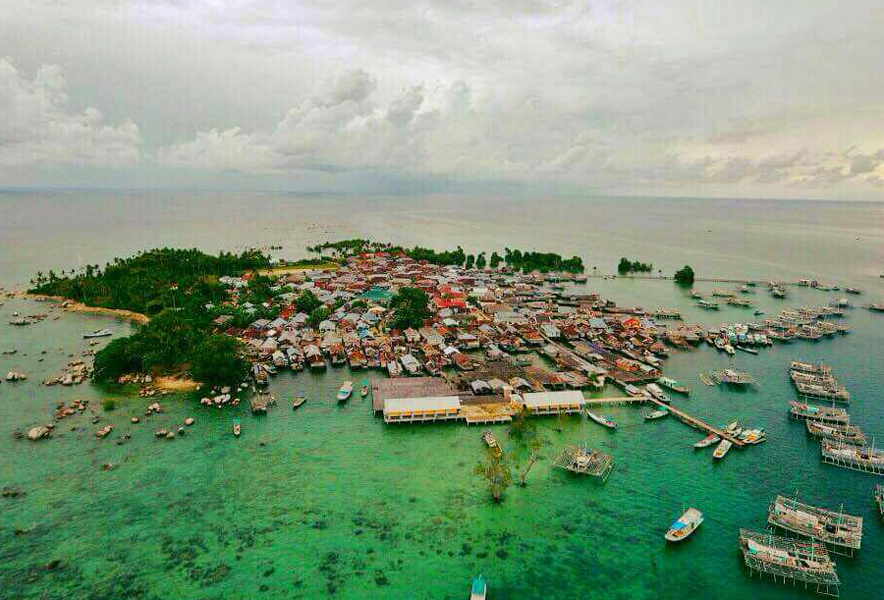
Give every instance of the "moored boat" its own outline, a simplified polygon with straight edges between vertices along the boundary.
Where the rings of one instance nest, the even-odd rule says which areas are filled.
[[[364,398],[368,395],[369,391],[369,387],[367,382],[363,380],[360,392],[361,397]]]
[[[353,388],[353,381],[345,381],[341,387],[338,392],[337,397],[338,402],[345,402],[349,399],[352,394]]]
[[[293,403],[292,405],[293,409],[296,409],[302,405],[307,401],[307,396],[304,392],[300,392],[298,396],[293,399]]]
[[[617,424],[611,419],[602,415],[598,415],[592,412],[587,409],[585,411],[588,417],[597,423],[603,426],[613,430],[617,430]]]
[[[470,600],[486,600],[487,592],[487,583],[481,574],[478,577],[474,578],[471,588]]]
[[[712,456],[716,459],[722,459],[728,452],[732,446],[732,442],[726,439],[722,439],[716,448]]]
[[[664,536],[667,541],[672,542],[682,541],[692,534],[704,521],[703,513],[696,509],[691,507],[676,521],[672,525]]]
[[[241,432],[241,428],[240,423],[238,419],[234,418],[233,421],[233,434],[235,437],[239,437]]]
[[[705,448],[717,443],[721,440],[720,436],[713,433],[700,440],[692,446],[696,449]]]
[[[662,409],[661,410],[657,410],[644,415],[645,420],[655,420],[660,419],[669,415],[668,410]]]
[[[667,404],[671,402],[671,398],[660,388],[660,386],[654,383],[649,383],[646,387],[647,392],[654,398],[659,401]]]
[[[678,381],[672,378],[666,377],[660,377],[657,381],[658,384],[672,391],[687,395],[690,395],[690,388],[683,385]]]

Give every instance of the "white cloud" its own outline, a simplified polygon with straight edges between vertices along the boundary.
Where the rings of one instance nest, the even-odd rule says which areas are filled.
[[[41,66],[31,81],[18,71],[9,58],[0,58],[0,157],[0,166],[11,167],[72,165],[105,166],[120,166],[138,163],[140,138],[138,126],[128,120],[119,125],[107,124],[98,109],[88,107],[79,112],[71,111],[68,106],[67,85],[60,68],[49,65]]]

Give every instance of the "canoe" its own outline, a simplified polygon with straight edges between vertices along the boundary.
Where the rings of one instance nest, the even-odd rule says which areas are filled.
[[[307,400],[307,395],[302,393],[298,396],[294,398],[292,406],[294,410],[303,405]]]
[[[615,430],[617,429],[617,424],[611,419],[601,415],[597,415],[589,410],[585,410],[588,417],[597,423],[610,429]]]

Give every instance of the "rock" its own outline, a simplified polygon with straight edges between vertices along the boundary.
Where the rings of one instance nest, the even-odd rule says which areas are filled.
[[[95,434],[98,439],[105,438],[113,429],[113,425],[106,425],[106,426],[98,430]]]
[[[15,487],[6,486],[2,490],[1,496],[5,498],[9,498],[13,499],[21,497],[25,495],[25,492]]]
[[[136,424],[140,422],[140,421],[139,417],[135,416],[134,415],[131,419],[131,423]]]
[[[37,426],[30,429],[27,434],[28,439],[32,441],[36,441],[40,439],[49,437],[51,433],[50,429],[44,426]]]
[[[59,567],[61,563],[62,562],[58,559],[54,559],[45,565],[46,570],[53,570]]]
[[[185,428],[182,426],[181,425],[178,429],[178,434],[181,435],[185,435]]]
[[[147,374],[144,378],[144,382],[149,384],[153,382],[152,376],[148,375]]]
[[[102,465],[102,470],[109,471],[114,469],[116,465],[112,463],[106,463]]]
[[[165,435],[166,439],[174,439],[175,435],[175,433],[171,431],[170,431]]]
[[[190,417],[189,417],[185,419],[184,424],[187,426],[191,426],[194,422],[194,418]]]
[[[160,429],[155,432],[155,436],[158,438],[168,437],[167,436],[169,432],[169,431],[165,429]]]

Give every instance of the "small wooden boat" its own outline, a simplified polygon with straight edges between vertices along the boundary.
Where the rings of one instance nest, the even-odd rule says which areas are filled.
[[[111,336],[114,333],[109,329],[102,329],[91,332],[83,333],[83,338],[89,339],[90,338],[95,338]]]
[[[660,377],[657,381],[658,384],[667,388],[672,391],[687,395],[690,395],[690,388],[686,387],[676,380],[672,378],[666,377]]]
[[[716,448],[712,456],[716,459],[722,459],[728,452],[732,446],[732,442],[726,439],[723,439]]]
[[[293,410],[298,408],[302,405],[307,401],[307,395],[302,392],[294,398],[292,406]]]
[[[880,516],[884,518],[884,485],[877,484],[875,490],[875,500],[877,504]]]
[[[367,396],[369,392],[369,387],[366,381],[363,381],[362,384],[360,394],[362,398],[368,397]]]
[[[481,574],[478,577],[474,578],[471,588],[470,600],[486,600],[487,594],[487,583]]]
[[[709,434],[708,436],[700,440],[692,446],[696,449],[705,448],[719,442],[721,439],[718,435],[714,434]]]
[[[668,410],[660,409],[662,410],[657,410],[644,415],[645,420],[655,420],[660,419],[669,415]]]
[[[241,428],[240,423],[238,419],[234,418],[233,421],[233,434],[235,437],[239,437],[241,432]]]
[[[674,522],[665,535],[665,539],[670,542],[676,542],[684,540],[688,537],[703,523],[704,519],[702,512],[694,508],[689,508],[678,520]]]
[[[617,430],[617,424],[611,419],[601,415],[598,415],[588,410],[585,411],[588,417],[597,423],[603,426],[613,430]]]
[[[352,394],[353,388],[353,381],[345,381],[339,390],[337,397],[338,402],[341,403],[345,402],[349,399]]]

